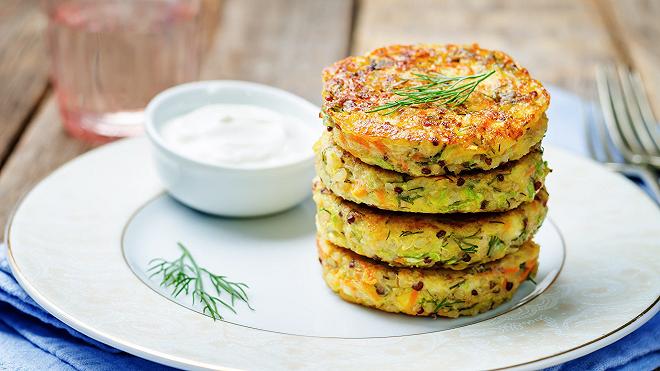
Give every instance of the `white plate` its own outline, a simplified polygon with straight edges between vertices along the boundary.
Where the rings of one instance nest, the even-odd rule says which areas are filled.
[[[475,319],[453,325],[444,320],[435,321],[385,314],[344,303],[330,294],[320,278],[310,234],[311,212],[309,203],[269,221],[238,221],[212,219],[183,209],[163,195],[150,161],[146,140],[136,139],[115,143],[91,152],[62,167],[33,189],[19,205],[6,231],[10,262],[17,279],[36,301],[61,320],[89,336],[133,354],[162,363],[185,368],[314,369],[452,368],[475,369],[515,367],[537,368],[567,361],[613,342],[641,325],[658,311],[660,259],[660,211],[637,186],[591,162],[548,147],[545,156],[555,170],[548,178],[550,217],[566,241],[566,260],[559,278],[540,296],[499,316],[474,323]],[[214,270],[227,271],[231,278],[253,284],[254,312],[244,308],[227,322],[214,322],[207,317],[167,299],[140,279],[149,257],[174,257],[173,240],[182,240]],[[546,281],[562,252],[558,233],[547,222],[539,237],[543,250],[540,286]],[[276,278],[288,271],[289,280],[278,286],[282,293],[264,289],[269,275]],[[242,229],[250,225],[261,225],[259,232]],[[259,239],[268,251],[257,251]],[[256,263],[250,268],[249,254]],[[287,256],[287,267],[280,263]]]
[[[543,247],[539,259],[539,269],[535,285],[525,281],[511,301],[479,316],[454,319],[437,319],[390,314],[344,302],[324,285],[315,246],[314,205],[311,199],[290,211],[269,217],[249,219],[231,219],[214,217],[191,210],[163,193],[142,206],[128,223],[124,233],[122,248],[126,261],[138,278],[164,297],[171,300],[170,290],[160,287],[158,278],[149,279],[150,260],[161,257],[171,261],[181,255],[177,242],[183,242],[198,261],[213,272],[218,272],[232,279],[250,284],[250,304],[257,310],[251,311],[245,306],[240,306],[237,314],[224,310],[222,314],[227,322],[261,330],[301,336],[343,338],[347,339],[413,335],[446,330],[472,324],[494,317],[526,303],[540,294],[552,284],[561,269],[565,255],[563,243],[558,230],[550,221],[540,230],[534,240]],[[179,296],[175,302],[202,313],[201,307],[191,305],[191,297]]]

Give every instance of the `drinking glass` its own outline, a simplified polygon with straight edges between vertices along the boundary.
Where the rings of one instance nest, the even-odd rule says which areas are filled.
[[[160,91],[177,84],[198,79],[201,55],[200,0],[46,0],[46,10],[49,20],[47,36],[52,62],[51,77],[65,128],[71,135],[90,142],[105,142],[117,138],[139,134],[143,131],[144,109],[149,100]]]

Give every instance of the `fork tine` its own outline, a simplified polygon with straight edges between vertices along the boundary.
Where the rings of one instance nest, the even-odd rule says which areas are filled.
[[[612,151],[610,138],[607,131],[606,126],[603,121],[603,117],[594,111],[596,107],[592,107],[592,116],[593,124],[596,129],[596,134],[598,135],[598,139],[601,145],[601,150],[605,158],[605,162],[611,163],[618,162]]]
[[[630,77],[631,79],[631,85],[642,116],[642,120],[649,134],[651,139],[655,145],[656,150],[660,153],[660,133],[658,129],[658,123],[653,115],[647,95],[640,76],[638,72],[632,72]]]
[[[613,161],[611,156],[606,148],[607,142],[603,141],[602,130],[602,120],[597,120],[594,105],[585,102],[583,108],[586,131],[588,152],[594,160],[602,162],[611,162]]]
[[[655,155],[658,153],[657,148],[650,135],[643,120],[641,111],[638,102],[638,98],[632,89],[631,72],[627,67],[619,66],[618,70],[619,80],[621,84],[626,111],[628,112],[629,121],[628,122],[632,128],[636,138],[643,149],[643,153],[647,155]],[[620,124],[625,125],[625,123]]]
[[[608,80],[608,86],[613,109],[616,118],[615,122],[619,131],[623,137],[623,141],[627,146],[628,149],[634,154],[642,153],[643,149],[640,142],[632,128],[631,121],[624,98],[624,94],[622,90],[621,82],[618,77],[618,76],[615,66],[608,66],[606,72],[606,76]]]
[[[596,150],[595,131],[594,133],[595,120],[593,116],[593,110],[590,104],[584,102],[584,112],[586,131],[588,152],[593,159],[597,161],[600,161],[599,151]]]
[[[610,68],[600,66],[597,68],[596,77],[597,87],[599,100],[604,122],[610,137],[617,149],[626,160],[630,162],[637,160],[627,147],[621,134],[618,128],[617,119],[613,106],[614,105],[613,98],[611,94],[610,84],[611,80],[607,75],[611,75]]]

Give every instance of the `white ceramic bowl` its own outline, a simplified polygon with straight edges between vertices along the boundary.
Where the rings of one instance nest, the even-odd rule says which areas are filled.
[[[220,103],[257,105],[299,119],[320,133],[322,128],[318,118],[319,108],[300,97],[279,89],[255,83],[238,81],[202,81],[180,85],[163,91],[150,102],[146,110],[146,132],[153,146],[153,154],[158,173],[165,187],[173,197],[192,208],[212,214],[235,217],[247,217],[271,214],[293,207],[308,197],[311,191],[311,182],[314,175],[313,156],[311,144],[308,155],[293,163],[250,169],[237,167],[212,165],[193,160],[174,152],[161,136],[161,127],[171,119],[208,104]]]

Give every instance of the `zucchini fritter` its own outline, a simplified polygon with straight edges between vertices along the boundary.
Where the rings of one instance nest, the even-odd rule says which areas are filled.
[[[450,45],[395,45],[377,49],[366,55],[346,58],[325,69],[322,76],[324,82],[322,115],[327,126],[331,127],[336,143],[365,163],[416,176],[458,173],[473,169],[493,169],[503,163],[521,158],[540,142],[547,128],[547,119],[544,114],[549,104],[549,95],[543,86],[509,56],[502,52],[483,49],[476,45]],[[372,111],[385,104],[402,98],[395,91],[418,86],[425,82],[419,76],[466,76],[491,71],[496,72],[479,84],[466,101],[457,106],[429,103],[407,106],[388,114]]]
[[[315,146],[317,173],[327,187],[340,197],[359,203],[367,204],[385,210],[425,213],[468,213],[502,211],[510,210],[525,202],[533,201],[536,193],[543,185],[546,175],[550,171],[542,158],[542,153],[536,149],[521,159],[505,164],[499,168],[481,172],[473,172],[457,175],[446,175],[423,177],[414,177],[365,164],[333,143],[332,138],[326,133]]]
[[[521,283],[536,274],[538,263],[539,247],[531,240],[522,245],[519,250],[497,261],[472,267],[462,271],[435,269],[423,269],[395,268],[370,260],[322,239],[317,239],[317,246],[324,279],[329,287],[340,295],[344,300],[390,312],[400,312],[411,315],[457,317],[463,315],[475,315],[489,310],[511,298]]]
[[[547,213],[546,203],[548,195],[543,188],[534,201],[526,203],[515,209],[501,213],[436,215],[400,213],[378,210],[343,200],[335,195],[318,179],[313,184],[313,196],[317,206],[316,224],[319,238],[323,239],[367,257],[395,266],[418,267],[440,267],[457,270],[461,270],[471,265],[480,264],[499,259],[517,250],[519,246],[532,237],[541,225]]]

